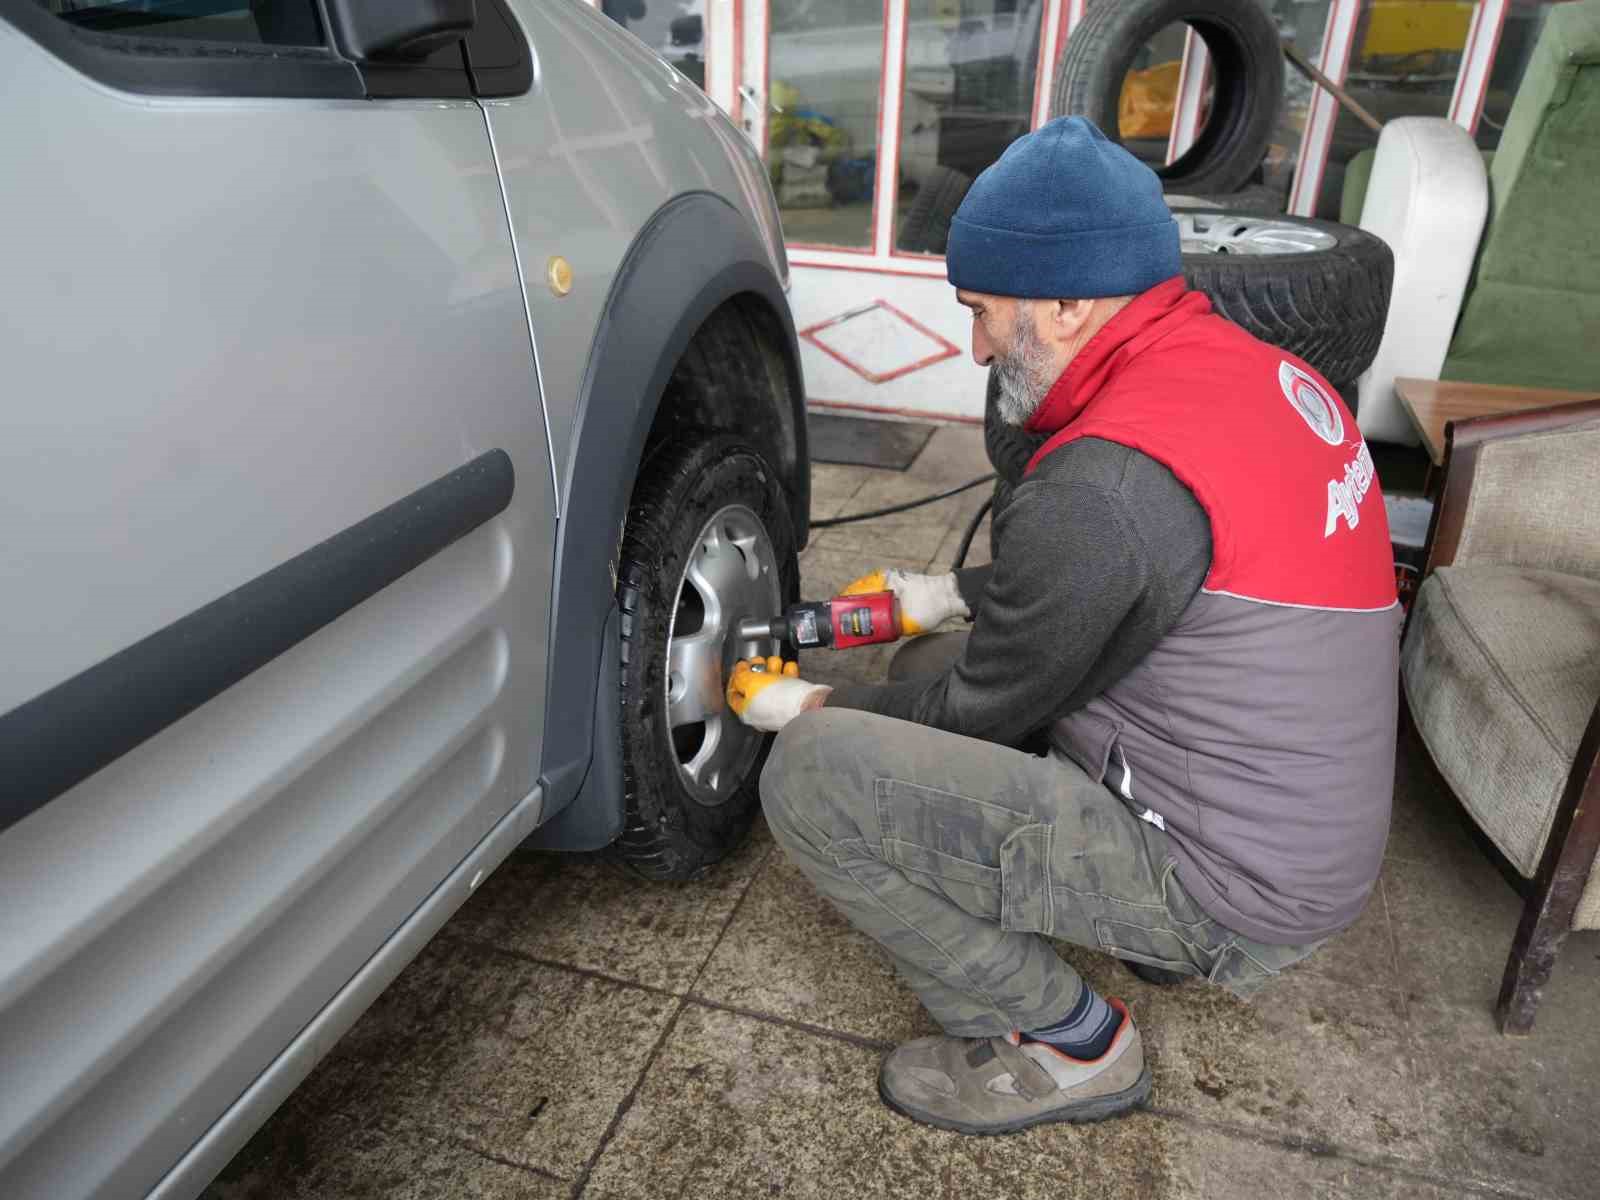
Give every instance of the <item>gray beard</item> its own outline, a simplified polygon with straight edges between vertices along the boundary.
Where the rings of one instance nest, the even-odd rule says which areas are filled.
[[[1019,428],[1025,425],[1037,411],[1054,382],[1052,377],[1049,351],[1029,322],[1020,319],[1012,345],[1004,356],[995,359],[995,373],[999,389],[997,404],[999,416],[1007,424]]]

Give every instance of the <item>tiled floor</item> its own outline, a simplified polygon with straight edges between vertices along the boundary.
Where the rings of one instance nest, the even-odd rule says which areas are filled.
[[[1198,984],[1153,989],[1098,952],[1065,950],[1094,986],[1126,998],[1144,1033],[1156,1081],[1148,1110],[1102,1126],[1041,1128],[1013,1138],[975,1139],[921,1128],[887,1111],[875,1096],[876,1062],[888,1047],[932,1025],[877,951],[822,902],[759,826],[748,845],[704,880],[676,887],[643,883],[604,861],[519,853],[501,867],[210,1188],[208,1200],[374,1197],[574,1198],[767,1197],[1270,1198],[1592,1197],[1600,1194],[1600,935],[1569,938],[1531,1040],[1502,1040],[1488,1016],[1519,909],[1517,899],[1462,831],[1410,752],[1398,764],[1394,825],[1378,891],[1357,925],[1247,1004]],[[803,559],[807,596],[821,597],[872,566],[947,563],[983,488],[927,509],[818,533]],[[816,517],[871,508],[948,487],[986,470],[976,430],[942,429],[907,474],[820,465],[814,471]],[[882,673],[888,649],[809,657],[811,678],[870,678]],[[988,557],[986,529],[975,541],[974,562]]]

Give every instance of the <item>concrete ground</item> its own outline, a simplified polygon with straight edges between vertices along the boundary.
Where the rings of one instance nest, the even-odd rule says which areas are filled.
[[[1379,888],[1357,924],[1246,1004],[1199,983],[1156,989],[1099,953],[1067,947],[1064,953],[1099,990],[1125,998],[1143,1031],[1156,1082],[1149,1109],[1114,1122],[983,1140],[922,1128],[882,1107],[875,1092],[878,1058],[896,1043],[933,1027],[877,950],[824,904],[758,825],[751,842],[704,879],[685,885],[646,884],[605,861],[518,852],[493,875],[207,1191],[208,1200],[344,1197],[647,1200],[668,1197],[896,1197],[1187,1198],[1592,1197],[1599,1194],[1600,934],[1570,937],[1529,1040],[1501,1039],[1489,1016],[1520,904],[1470,840],[1408,746],[1397,764],[1395,815]],[[802,560],[806,595],[819,598],[872,566],[947,564],[982,488],[928,509],[818,533]],[[820,465],[814,470],[816,517],[872,508],[941,489],[987,470],[976,430],[940,429],[908,473]],[[882,675],[887,649],[809,656],[806,674],[820,680]],[[974,562],[988,557],[987,530],[976,541]]]

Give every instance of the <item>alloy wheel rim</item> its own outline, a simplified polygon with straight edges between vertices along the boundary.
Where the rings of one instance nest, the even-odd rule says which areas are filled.
[[[1337,238],[1327,231],[1296,222],[1253,215],[1222,212],[1183,212],[1173,214],[1179,225],[1182,250],[1187,253],[1247,255],[1252,256],[1307,253],[1333,249],[1337,244]]]
[[[760,518],[745,505],[730,505],[715,513],[700,530],[677,586],[668,641],[664,690],[666,718],[681,781],[698,802],[711,807],[729,801],[742,783],[760,751],[763,734],[743,724],[727,706],[723,691],[735,660],[777,653],[778,643],[773,638],[742,639],[737,636],[738,623],[749,618],[769,618],[781,611],[782,593],[776,554]]]

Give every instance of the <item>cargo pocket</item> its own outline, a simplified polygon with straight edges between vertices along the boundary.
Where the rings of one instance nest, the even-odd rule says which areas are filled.
[[[1100,947],[1107,953],[1120,959],[1136,961],[1191,976],[1201,976],[1206,973],[1201,964],[1205,960],[1203,948],[1189,941],[1171,929],[1146,927],[1131,923],[1097,918],[1094,925]]]
[[[1000,926],[1007,931],[1049,934],[1053,932],[1053,909],[1049,875],[1053,827],[1046,823],[1023,826],[1005,839],[1000,851],[1003,901]]]
[[[875,784],[882,857],[920,885],[938,891],[967,912],[998,923],[1003,919],[1003,849],[1009,837],[1027,827],[1030,817],[1001,806],[900,780],[878,779]]]

